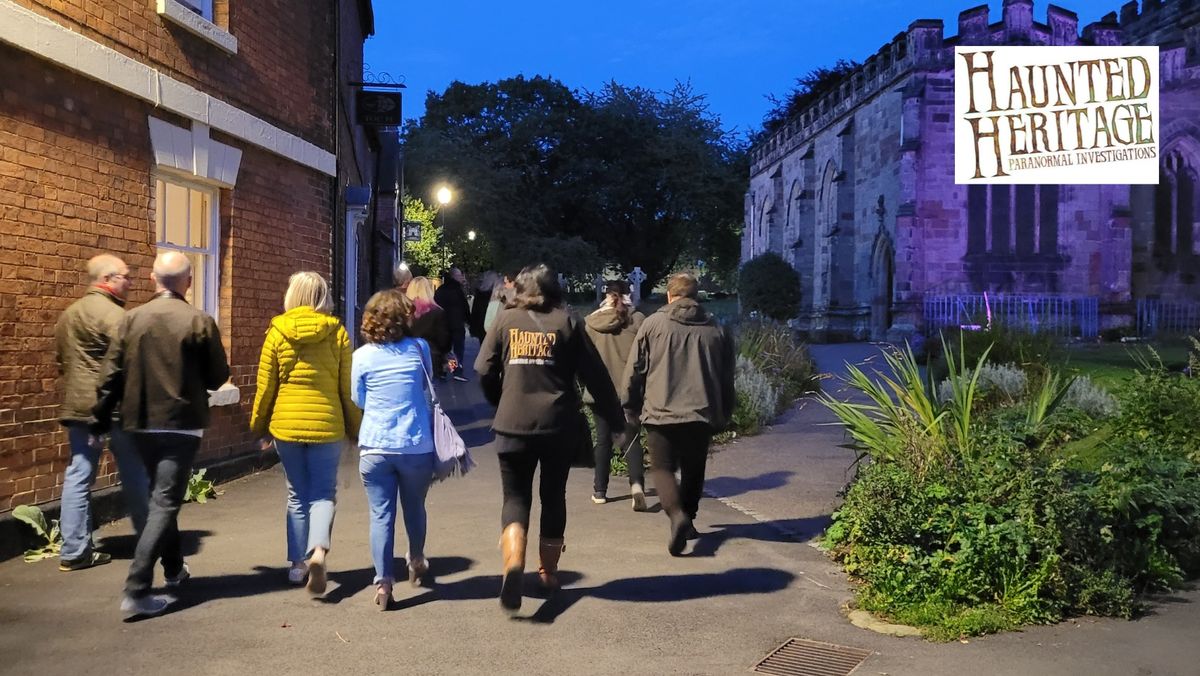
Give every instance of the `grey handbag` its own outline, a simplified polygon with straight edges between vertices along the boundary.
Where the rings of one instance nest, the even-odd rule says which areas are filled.
[[[454,475],[465,475],[476,466],[465,443],[457,431],[452,421],[441,406],[429,372],[422,358],[422,367],[431,397],[432,427],[436,457],[435,468],[435,478],[440,481]]]

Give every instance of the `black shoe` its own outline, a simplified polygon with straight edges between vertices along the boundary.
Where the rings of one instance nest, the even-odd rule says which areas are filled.
[[[456,373],[452,376],[454,380],[460,382],[468,382],[468,378],[464,374],[460,373]]]
[[[692,525],[690,520],[685,517],[681,517],[678,521],[672,520],[670,532],[670,538],[668,542],[668,552],[673,556],[680,556],[686,546],[688,530]]]
[[[60,561],[59,570],[65,572],[80,570],[110,563],[111,561],[111,555],[104,553],[94,551],[78,559]]]

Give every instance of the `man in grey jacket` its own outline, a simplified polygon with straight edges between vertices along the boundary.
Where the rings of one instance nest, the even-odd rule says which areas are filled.
[[[187,302],[185,295],[192,282],[191,264],[185,255],[170,250],[156,257],[152,276],[158,292],[151,301],[127,313],[106,356],[91,424],[93,434],[101,434],[109,430],[112,411],[119,406],[121,422],[131,437],[152,478],[150,510],[145,527],[140,536],[126,582],[121,609],[127,619],[161,614],[170,603],[169,597],[150,595],[155,561],[161,557],[168,588],[177,587],[191,576],[182,556],[177,518],[202,436],[210,421],[208,391],[218,389],[229,377],[229,368],[216,321]]]
[[[90,489],[96,478],[102,446],[90,444],[87,424],[95,401],[100,367],[124,314],[123,308],[130,285],[129,268],[116,256],[101,254],[90,259],[87,264],[90,285],[86,293],[63,312],[56,325],[56,358],[63,385],[63,398],[59,419],[66,428],[72,457],[63,477],[60,522],[63,544],[60,554],[60,570],[69,572],[107,563],[112,559],[109,554],[93,550],[91,519]],[[145,468],[126,435],[116,429],[110,439],[110,449],[117,465],[128,512],[136,532],[141,533],[147,516],[148,484]]]
[[[670,517],[669,553],[680,556],[689,538],[696,536],[693,525],[702,492],[708,449],[713,434],[728,425],[735,403],[734,382],[734,349],[732,337],[697,301],[698,281],[692,274],[682,273],[671,276],[667,288],[668,304],[645,320],[639,330],[622,381],[622,403],[631,422],[640,418],[647,431],[647,443],[651,456],[651,475],[665,513]],[[680,469],[680,481],[676,483],[675,470]]]

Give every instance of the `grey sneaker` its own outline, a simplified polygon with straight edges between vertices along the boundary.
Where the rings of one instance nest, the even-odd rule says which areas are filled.
[[[170,604],[170,599],[164,596],[156,595],[151,595],[139,598],[126,596],[120,605],[124,621],[129,621],[140,618],[153,617],[162,614]]]
[[[642,485],[638,483],[631,484],[632,504],[633,510],[640,512],[645,511],[647,508],[645,492]]]
[[[594,504],[606,504],[607,500],[606,493],[601,491],[597,491],[592,494],[591,499]]]
[[[165,579],[165,586],[168,588],[178,588],[180,585],[191,577],[188,565],[184,563],[180,571],[174,576],[167,576]]]

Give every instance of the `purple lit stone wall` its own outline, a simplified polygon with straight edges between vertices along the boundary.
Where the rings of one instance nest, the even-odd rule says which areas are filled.
[[[1106,325],[1131,324],[1134,300],[1149,297],[1200,302],[1200,76],[1200,0],[1131,3],[1080,31],[1075,13],[1047,5],[1044,23],[1034,20],[1031,0],[1006,0],[1000,20],[993,23],[985,5],[960,13],[957,36],[945,37],[941,20],[917,20],[871,57],[835,91],[816,102],[752,151],[751,178],[746,197],[742,258],[746,260],[769,250],[780,254],[800,271],[804,303],[795,325],[817,339],[895,338],[920,330],[924,296],[982,291],[1098,296]],[[1165,162],[1172,161],[1169,186],[955,186],[953,178],[953,47],[957,44],[1158,44],[1161,48],[1161,149]],[[1161,218],[1169,203],[1173,221]]]

